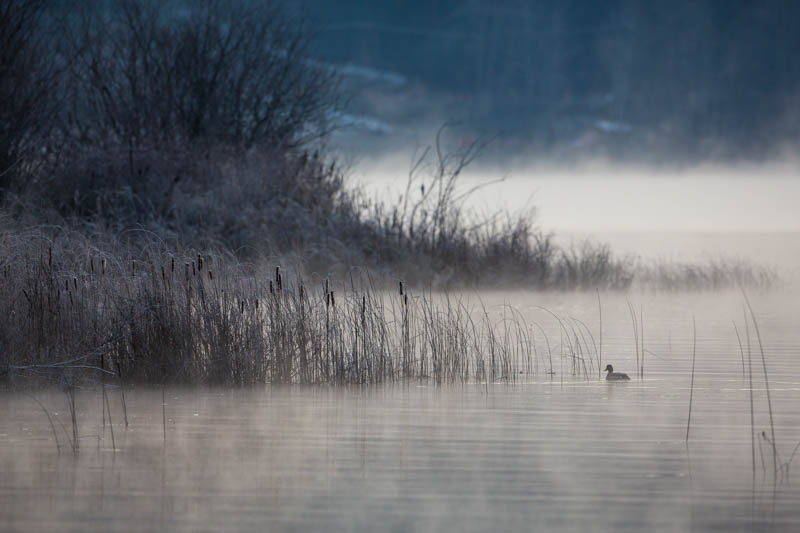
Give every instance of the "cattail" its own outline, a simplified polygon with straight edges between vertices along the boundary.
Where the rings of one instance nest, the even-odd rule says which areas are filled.
[[[366,298],[364,294],[362,297],[362,306],[361,311],[362,321],[365,320],[366,308]]]
[[[330,307],[331,293],[327,292],[326,293],[326,308]]]
[[[271,279],[269,282],[269,290],[270,294],[273,294],[274,292],[273,282]]]
[[[193,260],[192,263],[192,276],[194,277],[196,274],[195,266],[195,262]]]
[[[175,262],[174,258],[175,257],[171,258],[171,272],[173,272],[174,274],[175,266]]]
[[[399,281],[399,293],[402,297],[404,293],[403,286],[403,281]]]
[[[245,314],[244,313],[245,302],[243,298],[241,301],[240,299],[240,310],[241,314]]]
[[[76,291],[78,287],[77,284],[77,278],[75,277],[73,278],[74,286],[74,287]]]
[[[407,308],[408,304],[408,297],[407,292],[404,296],[404,304]]]
[[[304,297],[304,287],[301,283],[299,290],[299,295],[301,301]]]
[[[48,264],[50,269],[52,269],[52,247],[49,247],[48,250]]]
[[[331,306],[335,308],[335,300],[334,291],[331,291],[330,295],[331,297]]]
[[[259,300],[257,299],[254,300],[255,308],[258,309],[259,307]]]
[[[68,281],[69,280],[65,279],[65,289],[68,293],[69,291],[69,286]]]
[[[94,273],[94,263],[93,256],[90,256],[90,269],[91,273]]]
[[[208,272],[209,276],[209,279],[213,281],[213,275],[212,271],[209,270]]]
[[[203,260],[201,255],[199,253],[197,257],[198,272],[201,272],[203,267]]]
[[[135,277],[136,273],[136,265],[135,260],[132,260],[132,277],[136,278]]]
[[[161,269],[162,281],[166,281],[164,280],[166,279],[164,266],[162,264]]]

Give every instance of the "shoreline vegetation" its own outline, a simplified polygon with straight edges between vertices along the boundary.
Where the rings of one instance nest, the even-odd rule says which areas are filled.
[[[557,321],[562,341],[550,340],[541,325],[530,322],[511,306],[502,307],[503,320],[477,300],[405,281],[392,281],[366,270],[351,270],[347,275],[305,278],[302,271],[239,262],[234,255],[174,254],[163,243],[154,241],[135,256],[101,251],[79,232],[47,240],[40,229],[23,234],[17,231],[0,233],[0,311],[6,318],[0,325],[0,379],[13,386],[21,377],[73,387],[77,383],[113,379],[132,384],[189,384],[245,386],[259,384],[366,385],[424,379],[437,383],[517,381],[519,375],[567,375],[588,379],[599,376],[602,365],[602,304],[598,295],[601,329],[594,333],[582,321],[545,310]],[[637,373],[643,378],[645,346],[641,338],[641,362],[637,356]],[[638,323],[631,309],[634,331]]]
[[[515,372],[537,363],[525,341],[529,326],[514,322],[517,333],[501,336],[491,321],[454,300],[395,293],[395,280],[427,290],[509,286],[540,290],[713,289],[732,287],[768,288],[779,280],[772,270],[742,261],[713,260],[703,264],[651,264],[614,256],[608,246],[588,241],[563,249],[535,224],[534,213],[475,215],[465,201],[480,190],[460,187],[461,172],[480,154],[482,144],[451,139],[446,127],[412,161],[405,193],[394,203],[381,202],[348,185],[345,170],[324,145],[345,102],[336,72],[314,60],[308,28],[273,5],[214,0],[189,8],[131,0],[114,1],[103,10],[90,3],[66,13],[41,0],[0,0],[0,166],[0,310],[7,318],[0,327],[0,379],[18,374],[101,375],[113,372],[124,381],[148,383],[374,383],[422,376],[441,382],[486,378],[514,380]],[[591,356],[573,357],[576,372],[593,373]],[[292,265],[292,282],[271,274],[275,264]],[[588,342],[574,348],[590,352]]]

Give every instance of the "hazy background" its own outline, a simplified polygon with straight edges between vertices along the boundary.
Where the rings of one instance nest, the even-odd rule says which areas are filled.
[[[304,0],[302,12],[317,25],[319,57],[337,66],[352,100],[332,144],[353,160],[355,180],[390,197],[401,192],[414,147],[431,143],[438,127],[445,123],[455,124],[449,137],[459,144],[482,138],[491,140],[482,157],[466,174],[471,183],[506,177],[506,182],[481,192],[475,203],[480,208],[537,206],[538,221],[565,241],[590,234],[613,243],[618,251],[679,258],[706,253],[755,257],[771,263],[797,264],[800,218],[795,211],[800,189],[795,155],[800,131],[799,3],[791,1],[708,0],[649,3],[634,0],[438,1],[381,2]]]
[[[600,153],[627,160],[690,160],[767,157],[795,148],[799,129],[798,62],[800,4],[792,1],[706,0],[649,3],[635,0],[501,0],[496,2],[451,0],[391,2],[303,0],[304,12],[319,26],[318,43],[322,58],[344,66],[346,80],[359,89],[352,102],[352,113],[362,119],[358,125],[381,136],[397,135],[443,119],[461,121],[466,128],[500,139],[505,150],[515,154],[557,149],[561,152]]]

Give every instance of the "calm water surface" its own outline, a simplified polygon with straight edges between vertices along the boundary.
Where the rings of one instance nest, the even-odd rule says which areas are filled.
[[[494,293],[483,297],[492,314],[502,317],[502,303],[512,304],[545,329],[552,345],[550,355],[537,338],[538,374],[521,374],[516,384],[490,383],[436,387],[421,381],[369,389],[267,388],[255,390],[166,389],[166,438],[162,426],[162,392],[159,388],[126,391],[130,427],[123,428],[119,390],[109,388],[116,446],[112,447],[110,426],[101,419],[101,393],[94,387],[77,393],[80,453],[57,452],[50,426],[40,407],[25,393],[5,392],[0,403],[0,531],[488,531],[800,531],[800,459],[774,476],[771,436],[765,379],[753,324],[749,324],[753,374],[753,432],[741,294],[603,294],[603,360],[632,375],[632,382],[614,383],[572,376],[569,363],[561,359],[560,333],[554,319],[538,306],[584,321],[599,341],[600,327],[596,294]],[[765,350],[779,465],[789,463],[800,436],[800,304],[791,289],[751,296]],[[59,391],[34,393],[54,417],[62,447],[68,444],[59,424],[70,425],[66,397]],[[644,317],[645,379],[636,378],[636,357],[628,302]],[[697,320],[697,358],[690,440],[685,442],[691,372],[692,316]],[[733,325],[735,320],[744,344],[744,364]],[[555,374],[546,375],[551,355]]]

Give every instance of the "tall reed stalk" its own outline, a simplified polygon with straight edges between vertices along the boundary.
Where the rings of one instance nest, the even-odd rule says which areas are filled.
[[[777,452],[773,413],[765,355],[759,327],[752,307],[746,292],[742,291],[756,334],[760,352],[764,377],[766,395],[769,415],[771,438],[770,442],[772,450],[773,460],[773,486],[772,509],[772,516],[774,517],[777,488],[778,458],[778,452]]]
[[[692,363],[691,379],[690,390],[689,407],[687,420],[686,439],[687,444],[689,440],[691,417],[692,412],[693,394],[693,388],[695,372],[696,348],[696,323],[694,315],[692,318],[693,326],[693,340]]]

